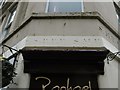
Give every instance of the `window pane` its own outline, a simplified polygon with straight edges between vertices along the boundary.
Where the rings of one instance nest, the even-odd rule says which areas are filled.
[[[55,2],[54,2],[51,0],[50,0],[48,10],[48,12],[81,12],[82,10],[82,2],[61,2],[58,0]],[[54,1],[55,1],[56,0],[54,0]]]
[[[6,0],[0,0],[0,9],[3,5],[4,7],[4,4],[8,1]]]
[[[16,13],[16,9],[15,11],[11,12],[8,24],[12,23]]]
[[[3,31],[4,35],[5,38],[8,34],[10,30],[10,28],[14,19],[16,12],[16,5],[15,8],[11,9],[7,19],[7,21]]]

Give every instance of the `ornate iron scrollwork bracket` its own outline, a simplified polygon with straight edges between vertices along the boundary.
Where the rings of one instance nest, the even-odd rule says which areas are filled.
[[[111,53],[110,52],[107,56],[107,62],[109,65],[109,61],[113,61],[117,56],[120,56],[120,50],[119,52]]]
[[[12,55],[7,58],[5,58],[5,60],[9,60],[8,61],[12,59],[13,58],[14,58],[13,67],[15,66],[15,62],[17,62],[17,57],[20,52],[20,51],[6,45],[2,45],[2,56],[4,52],[4,49],[5,47],[9,49]],[[17,51],[15,53],[12,51]]]

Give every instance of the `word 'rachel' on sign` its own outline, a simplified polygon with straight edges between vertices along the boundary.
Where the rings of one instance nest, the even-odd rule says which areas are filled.
[[[92,90],[91,87],[91,82],[89,80],[88,84],[90,85],[86,86],[82,86],[84,87],[79,86],[79,85],[74,87],[70,86],[69,87],[70,79],[68,77],[67,81],[67,85],[65,86],[61,86],[61,87],[58,85],[55,86],[50,89],[53,90],[57,90],[55,89],[60,90]],[[48,83],[46,85],[42,84],[42,90],[44,90],[51,84],[51,80],[49,78],[45,77],[37,77],[34,79],[38,80],[39,79],[43,79],[47,81]]]

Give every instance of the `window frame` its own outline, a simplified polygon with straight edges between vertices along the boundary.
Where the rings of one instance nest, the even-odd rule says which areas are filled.
[[[49,13],[49,12],[48,9],[49,11],[50,0],[47,0],[45,11],[45,13]],[[81,4],[82,6],[81,7],[82,11],[80,12],[84,12],[84,4],[83,0],[81,0]]]
[[[118,20],[118,24],[120,24],[120,9],[116,3],[114,2],[113,1],[116,12],[116,16]]]
[[[0,7],[1,8],[6,4],[8,0],[1,0]]]
[[[9,15],[7,19],[7,23],[5,24],[7,24],[5,28],[6,28],[10,27],[13,22],[14,18],[16,14],[16,9],[15,9],[11,11],[10,11]],[[11,22],[11,20],[13,16],[13,20]],[[14,13],[15,13],[15,14],[14,15]]]
[[[8,34],[10,30],[11,26],[14,20],[16,13],[17,5],[19,4],[17,4],[13,5],[9,10],[6,18],[6,23],[5,24],[2,32],[6,33],[5,34],[4,36],[5,38]],[[13,21],[11,22],[10,22],[13,14],[14,16]],[[14,14],[15,11],[15,16]]]

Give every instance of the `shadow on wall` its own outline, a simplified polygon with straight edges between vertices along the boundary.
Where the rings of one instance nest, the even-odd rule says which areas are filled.
[[[120,52],[120,39],[118,42],[118,49]]]
[[[118,25],[118,33],[120,36],[120,22]],[[118,49],[120,52],[120,40],[118,40]]]
[[[120,90],[120,61],[118,64],[118,71],[119,69],[118,74],[118,80],[119,78],[118,83],[118,90]],[[120,52],[120,40],[118,40],[118,49]],[[120,23],[118,29],[118,33],[120,36]]]

